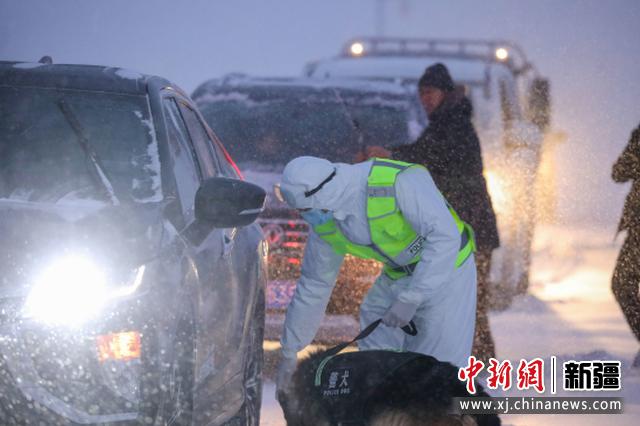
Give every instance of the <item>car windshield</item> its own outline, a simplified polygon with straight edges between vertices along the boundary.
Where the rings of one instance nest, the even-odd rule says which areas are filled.
[[[198,98],[198,104],[205,118],[225,144],[234,159],[246,168],[248,162],[282,166],[297,156],[307,155],[316,156],[339,162],[352,162],[355,155],[364,145],[395,145],[407,143],[415,136],[411,131],[417,124],[412,121],[410,100],[404,95],[343,89],[306,87],[256,86],[252,87],[220,87]]]
[[[78,198],[143,202],[160,201],[161,197],[158,151],[146,97],[111,93],[41,88],[0,86],[0,198],[28,201],[55,202]]]

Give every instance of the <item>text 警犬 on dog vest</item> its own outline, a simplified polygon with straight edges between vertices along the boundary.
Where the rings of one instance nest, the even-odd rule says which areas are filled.
[[[320,392],[325,410],[332,420],[332,425],[339,426],[348,425],[352,426],[363,425],[367,409],[366,405],[373,392],[394,374],[397,369],[419,358],[424,357],[424,355],[412,352],[394,351],[394,357],[375,356],[381,352],[389,352],[389,350],[373,350],[369,351],[350,352],[329,356],[323,359],[316,370],[314,386],[317,392]],[[369,412],[372,407],[368,407]]]
[[[423,166],[398,161],[375,158],[368,176],[366,212],[371,245],[359,245],[348,240],[333,220],[313,227],[314,231],[338,253],[342,255],[348,254],[365,259],[375,259],[385,264],[383,272],[390,278],[395,280],[411,274],[420,259],[425,240],[424,236],[417,234],[411,225],[404,217],[398,206],[395,191],[395,183],[399,174],[409,168]],[[476,249],[472,227],[461,220],[453,208],[444,200],[455,222],[461,238],[460,246],[455,264],[456,268],[461,266]]]

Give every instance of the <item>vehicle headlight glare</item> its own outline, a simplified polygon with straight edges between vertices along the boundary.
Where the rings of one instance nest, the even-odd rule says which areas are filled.
[[[508,59],[509,53],[507,49],[503,47],[500,47],[496,49],[495,54],[496,58],[501,61],[504,61]]]
[[[364,52],[364,46],[362,43],[358,42],[354,42],[350,47],[350,52],[355,56],[361,56]]]
[[[117,287],[109,286],[107,274],[101,267],[86,257],[77,255],[70,255],[57,260],[44,270],[36,277],[23,309],[23,316],[51,325],[64,325],[68,326],[79,325],[99,313],[110,298],[131,295],[140,285],[144,272],[144,266],[136,269],[128,279],[126,285]]]

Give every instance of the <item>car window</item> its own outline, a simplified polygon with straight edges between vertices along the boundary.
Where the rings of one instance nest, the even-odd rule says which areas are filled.
[[[199,161],[200,167],[203,173],[204,177],[213,177],[217,175],[217,167],[212,152],[213,148],[211,139],[194,111],[184,103],[180,102],[180,110],[186,124]]]
[[[222,146],[219,142],[215,141],[213,144],[214,149],[221,165],[223,175],[227,177],[234,178],[240,178],[240,173],[237,166],[228,153]]]
[[[0,198],[41,202],[65,202],[80,199],[103,200],[110,193],[121,202],[157,202],[162,200],[160,164],[154,126],[145,96],[88,91],[55,89],[38,87],[15,87],[1,86],[0,94]]]
[[[195,195],[199,187],[201,179],[198,167],[195,160],[195,155],[187,134],[187,130],[174,100],[166,97],[163,102],[169,142],[169,148],[173,161],[173,169],[183,213],[187,221],[194,220],[194,207]]]

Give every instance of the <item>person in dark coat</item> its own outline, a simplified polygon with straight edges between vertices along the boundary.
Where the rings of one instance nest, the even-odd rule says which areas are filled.
[[[488,321],[489,291],[489,277],[492,251],[500,245],[495,214],[483,174],[483,163],[479,138],[471,121],[472,113],[472,106],[462,87],[456,87],[446,67],[441,62],[427,68],[419,81],[418,86],[421,102],[429,118],[429,125],[414,143],[390,148],[370,147],[367,151],[367,157],[393,157],[394,159],[424,165],[428,169],[440,191],[462,219],[470,224],[475,232],[477,244],[476,260],[478,271],[478,297],[476,330],[472,354],[486,362],[491,357],[495,357],[495,348]]]
[[[627,236],[618,257],[612,280],[612,290],[634,335],[640,342],[640,297],[639,293],[640,279],[640,125],[632,133],[628,145],[613,166],[612,177],[614,181],[620,183],[632,181],[631,190],[626,199],[621,219],[619,224],[618,231],[627,231]],[[640,367],[640,350],[633,361],[633,367]]]

